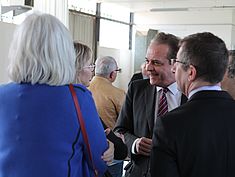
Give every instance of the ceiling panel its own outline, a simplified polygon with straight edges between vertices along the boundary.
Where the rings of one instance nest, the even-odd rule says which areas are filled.
[[[130,9],[130,11],[134,12],[138,12],[159,11],[179,11],[187,9],[199,9],[218,8],[216,9],[222,8],[220,9],[227,8],[235,8],[235,0],[145,0],[147,1],[139,0],[100,0],[100,2],[105,3],[113,3]]]

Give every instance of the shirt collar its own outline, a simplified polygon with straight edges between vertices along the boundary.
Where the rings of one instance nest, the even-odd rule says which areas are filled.
[[[167,87],[170,92],[174,95],[177,94],[178,91],[176,82],[173,83]],[[156,86],[158,87],[156,87],[158,93],[161,89],[164,89],[161,87]]]
[[[188,98],[189,98],[194,94],[200,91],[205,90],[214,90],[221,91],[221,87],[217,85],[213,85],[215,86],[204,86],[197,88],[193,90],[189,93]]]

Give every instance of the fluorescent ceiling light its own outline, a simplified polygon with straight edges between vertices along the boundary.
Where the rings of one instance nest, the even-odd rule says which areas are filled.
[[[188,11],[188,8],[153,8],[149,10],[152,12],[161,12],[168,11],[166,12],[173,11]]]

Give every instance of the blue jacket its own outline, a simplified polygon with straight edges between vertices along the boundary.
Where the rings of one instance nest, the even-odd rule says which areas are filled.
[[[88,177],[93,176],[93,171],[89,160],[88,155],[77,117],[73,101],[68,86],[50,86],[43,84],[37,84],[33,85],[25,83],[24,84],[8,83],[10,84],[0,86],[0,177]],[[101,158],[102,154],[107,148],[107,143],[103,128],[98,116],[96,108],[90,92],[83,85],[76,85],[75,88],[83,116],[94,161],[95,167],[99,171],[101,176],[107,168],[105,163]]]

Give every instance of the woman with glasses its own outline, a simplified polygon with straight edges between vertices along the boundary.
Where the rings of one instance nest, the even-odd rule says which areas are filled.
[[[95,69],[95,65],[93,64],[92,63],[92,53],[91,49],[87,46],[78,42],[74,42],[74,46],[76,55],[76,72],[75,83],[80,83],[87,87],[88,87],[92,78],[94,69]]]
[[[92,77],[95,66],[95,65],[90,63],[92,63],[92,53],[91,49],[87,46],[78,42],[74,42],[75,51],[76,55],[76,68],[77,72],[75,81],[76,83],[80,83],[86,86],[90,86],[90,81]],[[119,134],[116,136],[111,129],[106,126],[102,119],[101,119],[109,143],[109,149],[104,153],[102,157],[107,163],[108,164],[112,163],[113,158],[120,160],[122,160],[126,158],[127,154],[127,148],[120,137],[122,136]],[[121,70],[116,69],[115,72],[119,72]],[[107,171],[106,174],[108,173]]]

